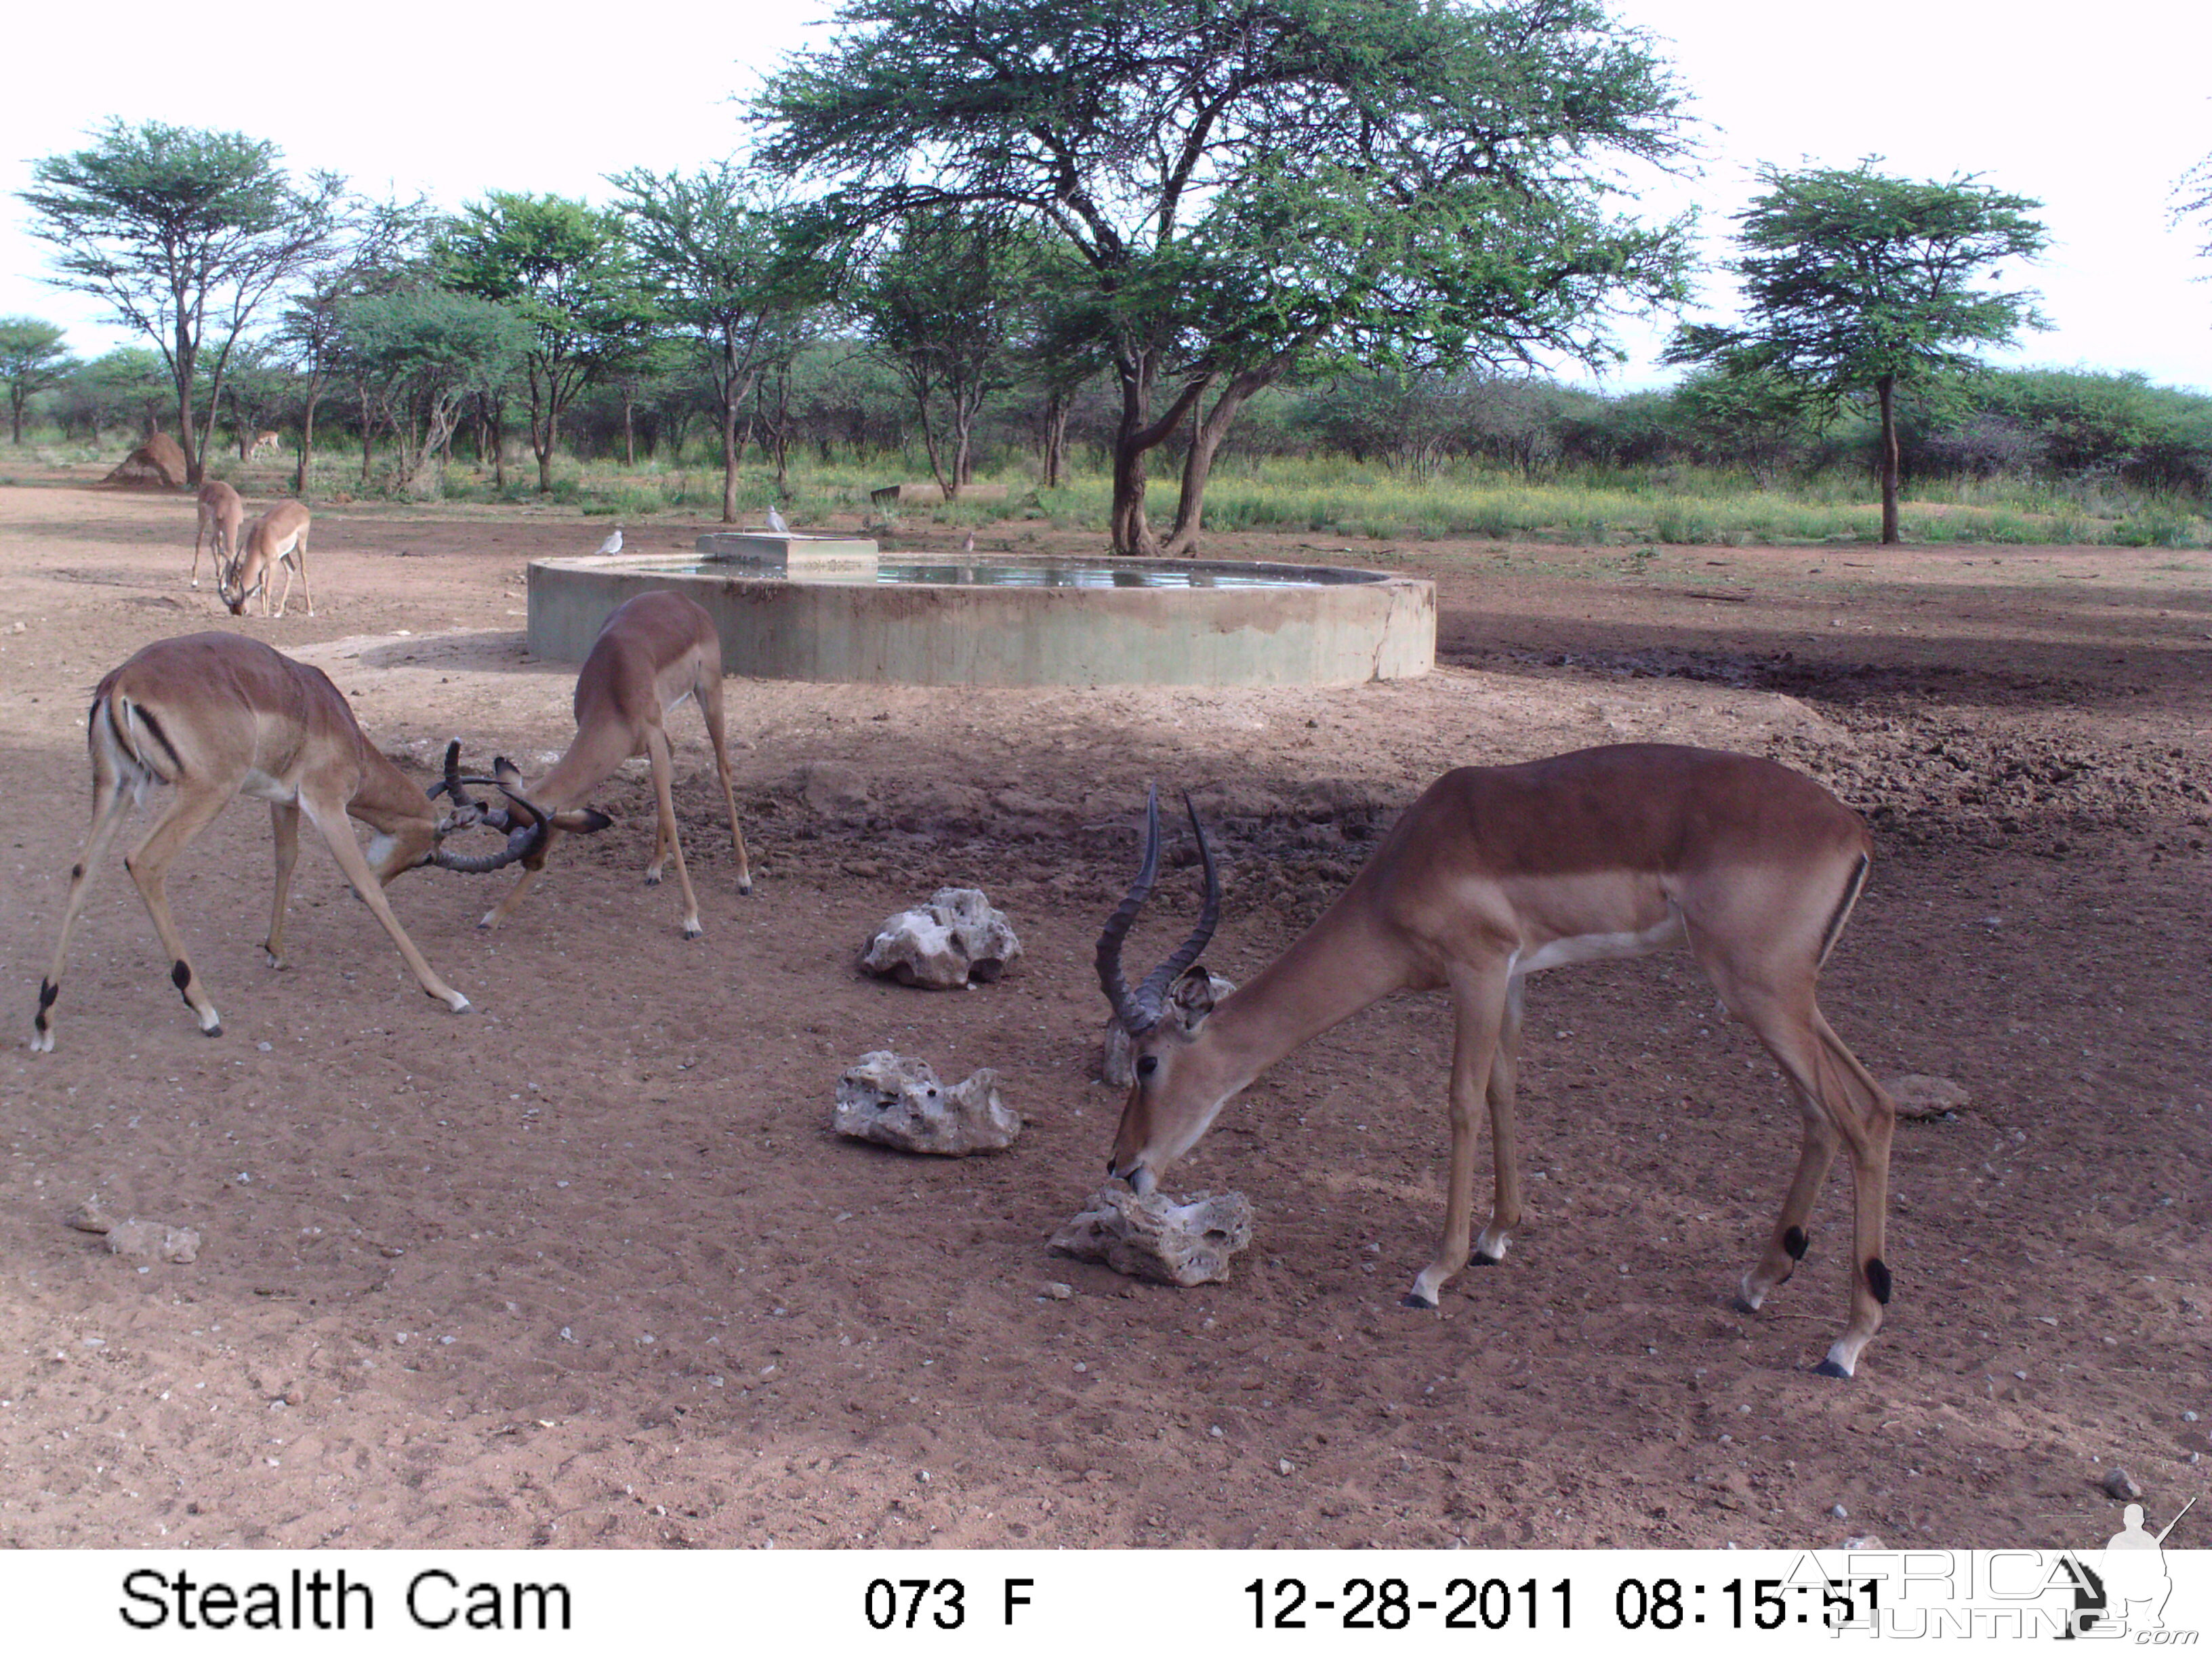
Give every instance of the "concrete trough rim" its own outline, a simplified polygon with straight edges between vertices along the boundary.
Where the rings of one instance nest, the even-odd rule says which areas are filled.
[[[1224,587],[1092,587],[817,580],[757,573],[738,562],[692,573],[670,571],[681,556],[622,554],[533,560],[528,568],[531,651],[555,660],[580,661],[605,614],[631,595],[660,586],[694,598],[717,620],[726,673],[822,682],[968,685],[1329,685],[1414,677],[1434,665],[1434,584],[1418,578],[1346,568],[1224,561],[1121,560],[1103,556],[894,556],[894,562],[991,565],[1067,564],[1277,576],[1291,586]]]

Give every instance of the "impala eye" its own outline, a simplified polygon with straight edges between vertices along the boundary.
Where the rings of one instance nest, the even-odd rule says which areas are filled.
[[[1151,1078],[1156,1072],[1159,1063],[1157,1057],[1147,1055],[1139,1059],[1136,1063],[1135,1069],[1137,1075],[1142,1078]]]

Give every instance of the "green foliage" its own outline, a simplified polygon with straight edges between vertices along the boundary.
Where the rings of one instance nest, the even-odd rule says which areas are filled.
[[[1670,362],[1711,365],[1729,374],[1776,378],[1830,403],[1854,395],[1877,398],[1882,430],[1880,457],[1885,543],[1899,540],[1898,501],[1900,471],[1894,405],[1897,387],[1972,373],[1978,361],[1960,348],[2009,342],[2021,327],[2043,327],[2027,290],[2001,290],[1979,285],[2007,259],[2033,259],[2048,243],[2045,230],[2027,215],[2041,204],[1978,185],[1967,178],[1924,184],[1877,174],[1871,157],[1854,169],[1759,170],[1767,190],[1738,216],[1741,256],[1731,267],[1745,288],[1747,321],[1738,328],[1698,325],[1679,330],[1667,353]]]
[[[399,435],[402,468],[411,492],[425,495],[439,493],[439,465],[467,397],[498,385],[529,352],[533,341],[529,324],[514,308],[471,295],[432,289],[350,299],[339,307],[338,353],[364,384],[374,388],[392,428]]]
[[[532,406],[532,441],[540,461],[540,491],[550,491],[552,457],[561,415],[610,362],[631,351],[657,319],[650,295],[633,259],[621,215],[559,196],[494,191],[483,202],[468,204],[440,240],[436,256],[446,287],[510,307],[531,329],[532,341],[524,360]]]
[[[971,477],[974,426],[988,396],[1012,383],[1017,338],[1031,315],[1025,301],[1037,263],[1033,240],[1001,219],[949,210],[909,215],[866,273],[849,288],[849,303],[872,347],[901,374],[914,401],[933,473],[950,500]]]
[[[162,355],[176,392],[180,438],[197,479],[205,434],[193,419],[193,398],[203,346],[212,341],[214,357],[206,416],[209,428],[231,352],[260,306],[322,253],[344,187],[337,176],[318,173],[303,190],[291,185],[275,145],[237,134],[113,119],[89,148],[33,161],[34,187],[20,194],[33,213],[31,233],[56,247],[56,284],[102,299],[128,326],[145,334]]]
[[[1977,185],[1969,179],[1921,183],[1878,175],[1871,159],[1853,169],[1759,170],[1767,190],[1738,216],[1741,256],[1729,268],[1743,284],[1747,319],[1739,329],[1695,325],[1678,331],[1668,360],[1762,369],[1829,398],[1869,393],[1883,382],[1972,371],[1979,362],[1961,347],[2007,343],[2023,327],[2042,327],[2029,292],[1979,287],[1983,276],[2008,260],[2033,259],[2047,246],[2047,234],[2029,215],[2040,203]]]
[[[28,398],[58,384],[82,364],[65,349],[64,329],[29,316],[0,317],[0,383],[5,383],[10,408],[14,442],[20,446],[22,441],[22,413]]]
[[[829,182],[821,215],[848,233],[948,207],[1008,214],[1065,246],[1085,276],[1086,301],[1058,308],[1115,357],[1123,394],[1117,429],[1116,545],[1144,544],[1142,454],[1179,430],[1192,403],[1215,390],[1209,428],[1225,428],[1246,398],[1302,361],[1453,365],[1551,351],[1603,358],[1607,305],[1673,298],[1680,291],[1681,227],[1647,229],[1613,212],[1608,159],[1669,159],[1679,149],[1680,94],[1645,36],[1618,26],[1594,0],[1505,0],[1484,7],[1406,0],[1266,0],[1228,8],[1198,0],[990,0],[948,10],[934,0],[848,0],[830,45],[790,64],[756,105],[769,167]],[[1187,476],[1183,521],[1193,532],[1202,471]],[[1152,399],[1176,387],[1164,414]]]

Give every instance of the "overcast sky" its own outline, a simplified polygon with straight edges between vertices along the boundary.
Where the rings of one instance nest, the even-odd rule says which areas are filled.
[[[1707,128],[1703,177],[1656,182],[1643,201],[1654,214],[1701,208],[1711,258],[1724,255],[1730,219],[1753,192],[1757,163],[1844,165],[1879,154],[1893,173],[1922,179],[1977,173],[1989,185],[2039,199],[2054,245],[2040,265],[2006,274],[2039,287],[2052,328],[2001,361],[2142,370],[2158,380],[2212,391],[2211,261],[2194,255],[2212,228],[2168,224],[2172,185],[2212,145],[2212,7],[2199,0],[2114,0],[2074,9],[1998,8],[1962,0],[1859,0],[1847,7],[1791,7],[1765,0],[1613,0],[1617,15],[1662,35]],[[239,131],[277,143],[293,167],[335,169],[371,191],[422,192],[449,208],[493,187],[605,198],[605,174],[637,166],[690,168],[739,147],[737,94],[818,34],[827,4],[667,1],[584,27],[503,7],[453,6],[428,19],[336,7],[293,9],[280,27],[180,27],[173,5],[112,0],[88,14],[45,5],[15,15],[7,33],[15,72],[0,106],[0,314],[30,313],[66,324],[79,353],[97,354],[125,337],[100,323],[97,306],[41,283],[47,249],[25,234],[21,191],[34,158],[69,149],[109,116]],[[1631,387],[1668,377],[1652,364],[1667,323],[1624,328],[1632,362],[1611,383]],[[1729,305],[1727,280],[1710,275],[1705,294],[1716,315]]]

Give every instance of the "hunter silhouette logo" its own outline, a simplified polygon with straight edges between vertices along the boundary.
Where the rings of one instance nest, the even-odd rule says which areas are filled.
[[[2197,1501],[2193,1495],[2165,1528],[2154,1535],[2144,1528],[2142,1506],[2130,1503],[2123,1511],[2124,1528],[2106,1541],[2099,1573],[2087,1574],[2096,1582],[2097,1602],[2085,1607],[2080,1585],[2075,1593],[2076,1616],[2069,1635],[2092,1628],[2096,1620],[2109,1620],[2115,1631],[2152,1632],[2165,1630],[2162,1615],[2172,1586],[2163,1556],[2162,1543]]]

